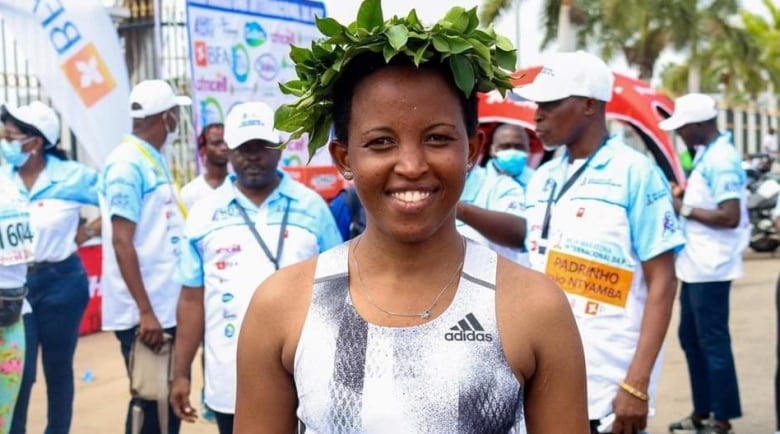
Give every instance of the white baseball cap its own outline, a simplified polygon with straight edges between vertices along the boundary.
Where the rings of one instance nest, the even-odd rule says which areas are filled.
[[[48,142],[48,147],[54,146],[58,143],[60,136],[60,124],[59,119],[55,111],[47,105],[39,101],[34,101],[27,105],[15,107],[4,105],[2,109],[2,121],[5,122],[8,116],[22,123],[32,127],[38,130]]]
[[[143,118],[163,112],[170,109],[175,106],[187,106],[191,105],[192,101],[190,97],[181,95],[175,95],[173,88],[165,81],[156,79],[143,81],[134,86],[130,94],[131,116],[134,118]],[[133,109],[134,104],[138,104],[141,108]]]
[[[711,97],[707,95],[699,93],[690,93],[675,99],[674,111],[671,117],[659,122],[659,128],[666,131],[671,131],[676,130],[688,124],[706,121],[716,118],[718,114],[717,105],[716,101]]]
[[[547,102],[560,100],[573,96],[587,97],[607,102],[611,100],[614,80],[614,75],[606,63],[600,58],[592,54],[582,51],[575,52],[553,53],[543,65],[541,70],[532,83],[517,88],[513,91],[522,97],[535,102]]]
[[[281,133],[273,128],[274,122],[274,112],[267,104],[260,102],[248,102],[235,105],[226,116],[224,123],[224,139],[228,149],[235,149],[247,142],[253,140],[262,140],[277,144],[281,143]]]

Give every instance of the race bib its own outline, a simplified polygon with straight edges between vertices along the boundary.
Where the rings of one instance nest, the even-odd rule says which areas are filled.
[[[0,266],[11,266],[25,263],[33,259],[32,252],[32,244],[33,238],[30,227],[29,220],[30,216],[28,211],[8,210],[0,211]]]
[[[618,266],[612,265],[549,248],[545,271],[546,275],[555,281],[561,289],[570,294],[580,296],[597,302],[611,305],[616,307],[625,308],[633,280],[633,271]]]

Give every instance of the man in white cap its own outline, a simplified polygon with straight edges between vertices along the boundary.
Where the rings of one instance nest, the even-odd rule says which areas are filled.
[[[257,286],[279,268],[302,261],[341,243],[342,239],[328,206],[317,193],[292,179],[277,168],[281,154],[279,132],[273,129],[274,113],[265,103],[253,102],[236,105],[225,119],[224,136],[229,152],[229,160],[236,174],[228,176],[225,184],[194,205],[187,219],[182,253],[177,276],[183,287],[178,306],[178,323],[171,402],[178,416],[184,420],[194,422],[196,414],[189,401],[191,364],[205,333],[205,401],[209,408],[214,410],[220,434],[232,434],[236,394],[236,356],[238,335],[247,307]]]
[[[531,84],[516,90],[518,94],[538,104],[535,116],[537,134],[547,149],[566,147],[562,155],[539,167],[529,182],[526,201],[527,245],[533,269],[547,273],[566,293],[578,324],[584,347],[587,367],[589,414],[592,433],[639,433],[645,428],[660,364],[658,360],[669,323],[677,284],[673,270],[674,252],[683,242],[674,212],[670,186],[655,163],[608,134],[604,108],[612,96],[613,74],[605,63],[593,54],[580,52],[553,54]]]
[[[133,132],[109,155],[101,177],[100,202],[102,216],[103,254],[102,276],[101,280],[103,329],[116,332],[126,364],[137,337],[141,343],[156,351],[162,347],[166,335],[175,337],[176,309],[180,286],[174,279],[175,266],[182,247],[181,240],[185,211],[177,192],[166,160],[160,150],[178,138],[179,106],[191,104],[190,97],[176,96],[169,84],[161,80],[147,80],[136,85],[130,93],[131,114],[133,118]],[[142,434],[161,433],[161,426],[167,425],[169,434],[178,434],[180,422],[170,410],[168,415],[158,415],[158,402],[136,399],[130,402],[125,433],[130,434],[132,407],[140,407],[143,413]]]
[[[742,166],[739,153],[732,143],[730,133],[720,133],[717,126],[717,110],[715,100],[707,95],[694,93],[677,98],[673,115],[659,124],[660,129],[677,132],[694,158],[692,168],[682,200],[675,198],[675,207],[682,219],[682,231],[686,239],[686,246],[679,254],[675,263],[677,276],[681,280],[679,340],[686,356],[692,389],[693,411],[691,415],[670,425],[670,431],[676,433],[693,432],[715,434],[730,433],[730,419],[742,416],[737,380],[728,327],[730,283],[743,275],[742,253],[748,242],[748,221],[745,195],[747,178]]]

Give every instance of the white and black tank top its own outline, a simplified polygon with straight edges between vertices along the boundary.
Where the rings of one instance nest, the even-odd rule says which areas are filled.
[[[463,271],[454,299],[446,311],[430,322],[414,327],[384,327],[367,323],[356,311],[351,303],[348,285],[348,243],[319,255],[315,276],[312,299],[295,355],[294,374],[299,403],[297,411],[299,431],[307,434],[358,433],[374,434],[389,433],[516,434],[525,432],[521,388],[504,355],[497,328],[495,298],[496,254],[487,248],[468,241]]]

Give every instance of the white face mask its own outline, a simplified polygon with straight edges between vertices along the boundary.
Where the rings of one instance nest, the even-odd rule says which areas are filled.
[[[166,132],[166,137],[162,147],[165,148],[170,147],[179,135],[179,125],[178,120],[174,117],[176,122],[175,127],[170,131],[168,127],[168,123],[164,120],[164,125]]]

